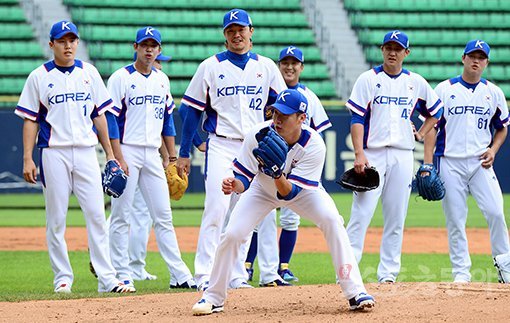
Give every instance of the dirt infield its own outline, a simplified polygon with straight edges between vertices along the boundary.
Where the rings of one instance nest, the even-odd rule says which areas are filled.
[[[384,322],[479,322],[483,321],[504,322],[508,320],[508,313],[506,309],[510,301],[510,289],[503,285],[475,283],[469,284],[426,283],[397,283],[395,284],[372,284],[366,286],[376,299],[376,307],[368,312],[350,312],[338,286],[332,285],[301,286],[230,291],[224,312],[204,317],[192,317],[191,306],[201,297],[198,292],[117,297],[113,298],[26,302],[15,303],[0,303],[1,322],[111,322],[115,321],[132,322],[313,322],[363,321]]]
[[[443,228],[405,228],[403,247],[403,253],[448,253],[447,231]],[[5,227],[0,229],[0,250],[30,250],[41,251],[46,250],[45,228],[27,228]],[[321,233],[316,227],[299,228],[296,252],[327,252],[326,242]],[[490,254],[489,234],[487,229],[467,229],[469,249],[472,254]],[[181,252],[195,252],[199,227],[177,227],[176,230]],[[69,250],[87,250],[87,238],[85,228],[81,227],[71,227],[66,230],[66,239]],[[383,229],[377,228],[369,228],[365,243],[365,252],[372,253],[378,253]],[[157,251],[157,245],[152,231],[149,241],[149,251]]]
[[[199,292],[190,292],[73,300],[36,301],[12,303],[0,302],[0,322],[110,322],[115,321],[138,322],[321,322],[335,322],[347,320],[382,322],[433,322],[488,321],[503,322],[508,320],[507,307],[510,301],[510,285],[476,283],[466,284],[436,283],[398,283],[394,284],[368,284],[367,289],[376,299],[376,308],[366,313],[350,313],[338,285],[315,285],[273,288],[259,288],[247,290],[231,290],[225,308],[225,312],[204,317],[192,317],[191,307],[200,297]],[[410,228],[404,233],[403,253],[447,253],[447,239],[445,230],[432,228]],[[0,228],[0,250],[46,250],[45,228]],[[317,228],[300,228],[296,252],[326,252],[326,242]],[[489,236],[487,229],[467,229],[471,253],[490,254]],[[176,229],[182,252],[195,252],[198,228],[180,227]],[[66,234],[69,250],[87,250],[87,241],[85,228],[68,228]],[[364,252],[377,253],[382,233],[381,229],[369,229]],[[157,251],[154,237],[151,233],[149,250]]]

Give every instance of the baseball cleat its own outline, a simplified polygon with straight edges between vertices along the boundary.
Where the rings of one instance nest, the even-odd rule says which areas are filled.
[[[375,306],[375,301],[373,297],[372,296],[365,293],[361,293],[356,296],[352,298],[349,300],[350,310],[353,311],[358,310],[362,310],[372,308]]]
[[[194,280],[192,279],[189,280],[181,284],[177,283],[178,284],[170,284],[170,289],[197,289],[197,286]]]
[[[379,283],[395,283],[395,279],[391,277],[385,277],[381,279],[380,278]]]
[[[292,273],[292,272],[289,268],[289,267],[288,263],[282,263],[280,266],[280,270],[279,268],[278,273],[285,281],[290,282],[294,281],[296,282],[300,280]]]
[[[202,292],[206,290],[209,286],[209,281],[206,281],[198,285],[197,290],[197,291]]]
[[[62,283],[54,289],[54,292],[57,293],[71,293],[71,287],[70,285],[66,283]]]
[[[120,282],[119,282],[117,286],[113,287],[110,291],[110,293],[135,293],[136,291],[136,290],[133,284],[127,284]],[[124,282],[129,282],[128,280]]]
[[[202,299],[196,303],[192,308],[192,312],[194,316],[207,315],[214,313],[223,312],[225,306],[221,305],[217,306],[207,302],[205,299]]]
[[[272,287],[289,286],[293,286],[293,285],[280,278],[268,283],[260,283],[259,286],[264,287]]]

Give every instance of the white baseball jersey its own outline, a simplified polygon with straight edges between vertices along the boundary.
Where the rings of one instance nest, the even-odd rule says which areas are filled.
[[[301,136],[297,143],[293,145],[288,152],[284,172],[290,182],[304,189],[319,189],[322,171],[320,166],[324,164],[325,154],[326,149],[324,142],[318,133],[306,125],[303,125]],[[258,146],[258,142],[255,137],[259,130],[272,125],[273,121],[267,121],[254,127],[246,137],[238,159],[234,160],[233,166],[235,172],[243,176],[250,182],[253,180],[260,182],[270,192],[274,192],[275,197],[277,191],[272,177],[259,172],[258,162],[252,152]]]
[[[239,68],[228,60],[226,52],[222,52],[207,59],[200,64],[185,93],[183,100],[187,105],[206,112],[203,124],[204,131],[222,136],[238,139],[242,139],[255,124],[264,121],[264,110],[271,90],[274,96],[287,88],[282,76],[274,62],[270,59],[260,55],[252,53],[244,69]]]
[[[350,97],[346,105],[351,111],[365,118],[364,148],[377,148],[390,146],[395,148],[413,150],[415,141],[410,118],[415,109],[422,115],[426,117],[435,115],[443,105],[437,95],[423,77],[404,69],[396,78],[385,73],[381,65],[361,74],[355,84]]]
[[[307,118],[305,123],[318,132],[321,132],[331,127],[332,125],[326,112],[319,99],[315,93],[303,84],[298,83],[297,90],[301,92],[307,99],[308,103],[307,113]]]
[[[444,105],[443,115],[438,124],[439,128],[437,140],[436,156],[442,156],[460,158],[479,156],[487,150],[492,140],[492,127],[499,129],[508,125],[509,121],[509,113],[505,97],[501,89],[483,78],[473,91],[459,76],[442,82],[437,86],[435,90]]]
[[[74,68],[71,72],[63,73],[58,69],[53,61],[47,62],[31,72],[25,84],[15,111],[18,116],[39,122],[40,127],[37,144],[38,148],[73,146],[93,146],[98,143],[97,136],[94,132],[92,119],[112,108],[112,100],[96,68],[88,63],[76,60]]]
[[[153,68],[151,73],[147,76],[137,72],[133,64],[123,67],[112,74],[108,81],[108,89],[111,94],[115,106],[112,111],[118,118],[119,131],[121,143],[125,144],[159,148],[161,145],[161,136],[164,123],[172,112],[175,105],[170,92],[170,85],[169,80],[165,73],[155,68]]]

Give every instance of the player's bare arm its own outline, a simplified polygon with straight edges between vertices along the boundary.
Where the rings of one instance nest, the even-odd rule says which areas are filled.
[[[425,137],[434,126],[437,123],[438,119],[434,117],[428,117],[422,125],[419,130],[418,130],[414,132],[415,139],[420,142],[424,142]]]
[[[168,161],[166,165],[165,164],[165,159],[163,159],[163,165],[165,168],[167,164],[171,162],[175,162],[176,160],[177,153],[175,147],[175,136],[163,136],[162,139],[163,139],[163,143],[161,147],[160,154],[162,150],[166,150],[166,153],[168,157]]]
[[[504,142],[506,138],[508,131],[508,129],[509,128],[505,127],[501,129],[497,129],[494,135],[493,142],[491,146],[487,149],[485,153],[480,156],[480,158],[482,161],[482,166],[485,168],[491,168],[494,162],[495,156]]]
[[[107,161],[110,160],[115,159],[115,156],[109,139],[108,132],[107,122],[105,117],[104,114],[100,115],[93,119],[93,122],[95,126],[97,131],[98,139],[105,152]]]
[[[121,145],[119,139],[110,139],[110,142],[115,156],[117,160],[121,166],[122,170],[129,176],[129,169],[127,164],[122,153]]]
[[[227,177],[229,178],[225,178],[222,182],[222,190],[225,195],[228,195],[235,192],[236,193],[243,193],[245,190],[243,183],[239,180],[233,177]]]
[[[279,194],[282,196],[287,196],[292,190],[292,184],[290,181],[289,182],[285,176],[280,176],[279,178],[275,179],[274,180],[275,185]]]
[[[433,157],[436,141],[437,130],[434,128],[431,130],[425,135],[424,140],[424,164],[432,164],[433,162]]]
[[[364,127],[362,124],[356,124],[351,125],[351,138],[355,154],[354,166],[356,173],[364,173],[365,167],[370,167],[369,162],[364,153],[363,147],[363,143]]]
[[[35,184],[37,179],[37,169],[32,157],[33,151],[35,145],[35,141],[38,130],[38,124],[34,121],[25,118],[23,128],[23,145],[24,149],[23,158],[23,175],[26,182]]]

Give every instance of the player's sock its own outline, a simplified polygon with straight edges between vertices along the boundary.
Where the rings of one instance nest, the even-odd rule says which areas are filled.
[[[245,262],[247,262],[253,264],[255,259],[257,255],[257,244],[258,236],[257,232],[253,232],[253,233],[250,246],[248,252],[247,257]]]
[[[279,253],[280,263],[289,263],[292,256],[293,250],[295,246],[297,238],[297,230],[295,231],[291,231],[283,229],[282,230],[280,235],[279,244]]]

